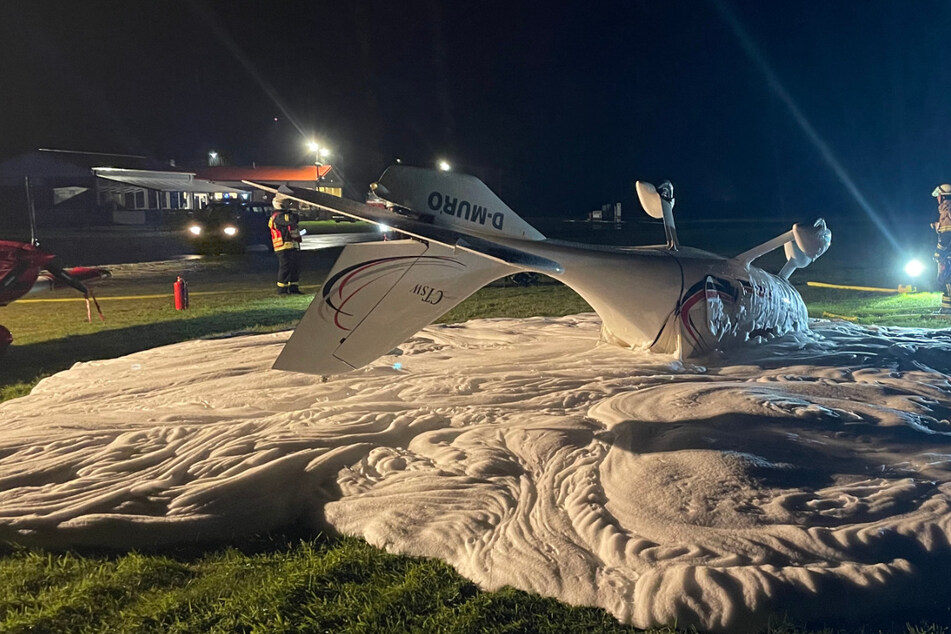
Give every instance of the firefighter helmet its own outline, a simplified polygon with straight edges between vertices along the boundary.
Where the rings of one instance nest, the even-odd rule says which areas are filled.
[[[299,204],[297,200],[288,197],[280,193],[276,193],[272,201],[272,205],[275,210],[295,210],[299,208]]]
[[[932,192],[932,196],[937,198],[946,197],[951,197],[951,184],[941,184]]]

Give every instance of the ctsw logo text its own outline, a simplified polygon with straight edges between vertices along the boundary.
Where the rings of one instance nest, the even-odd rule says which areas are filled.
[[[504,222],[504,212],[490,212],[487,208],[448,195],[444,195],[434,190],[428,197],[428,206],[433,211],[464,219],[471,222],[485,225],[488,220],[495,229],[502,230]]]
[[[423,302],[435,305],[441,302],[444,296],[443,291],[427,285],[418,284],[413,287],[412,293],[419,296]]]

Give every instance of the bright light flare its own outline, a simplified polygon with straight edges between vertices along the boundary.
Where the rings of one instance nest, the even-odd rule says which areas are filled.
[[[192,234],[196,236],[200,235],[202,233],[202,229],[200,226],[196,225],[192,225],[188,227],[188,231]]]
[[[925,270],[925,266],[921,261],[916,259],[912,259],[905,265],[904,269],[905,273],[911,277],[917,277],[921,275]]]
[[[385,224],[380,224],[379,227],[379,231],[384,233],[387,232],[391,231],[391,227]]]
[[[228,236],[232,236],[236,235],[238,231],[236,227],[232,226],[227,226],[223,228],[223,233]]]
[[[444,171],[451,171],[452,167],[450,163],[448,161],[444,160],[440,160],[437,165],[439,170]]]
[[[316,153],[322,157],[326,157],[331,154],[331,150],[328,148],[315,141],[309,141],[307,145],[309,151]]]
[[[732,30],[747,55],[765,76],[769,86],[776,95],[787,107],[794,120],[834,173],[844,188],[854,199],[897,252],[900,248],[891,231],[882,217],[871,205],[826,141],[808,119],[791,94],[785,87],[765,56],[746,30],[728,0],[713,0],[713,4],[722,18]]]

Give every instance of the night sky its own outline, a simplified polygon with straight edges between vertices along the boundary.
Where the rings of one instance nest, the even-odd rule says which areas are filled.
[[[304,142],[314,136],[335,150],[334,159],[356,197],[393,160],[429,166],[443,156],[459,170],[481,175],[520,215],[582,217],[588,210],[617,199],[632,207],[634,179],[675,182],[680,220],[707,216],[858,219],[874,213],[888,223],[932,218],[934,185],[951,181],[951,2],[674,0],[645,2],[376,2],[121,1],[43,2],[0,2],[0,85],[3,89],[0,158],[41,147],[142,154],[196,167],[212,148],[233,164],[301,164],[312,161]]]

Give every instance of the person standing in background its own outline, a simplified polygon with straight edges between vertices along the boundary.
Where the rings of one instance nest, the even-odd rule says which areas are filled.
[[[930,224],[939,235],[934,257],[938,267],[937,282],[942,291],[941,306],[935,313],[940,314],[951,314],[951,184],[942,184],[935,188],[932,194],[938,201],[938,221]]]
[[[275,210],[269,220],[268,224],[275,253],[278,259],[278,294],[282,295],[295,294],[302,294],[299,288],[300,266],[300,247],[302,240],[298,225],[300,220],[297,211],[297,202],[277,194],[272,203]]]

